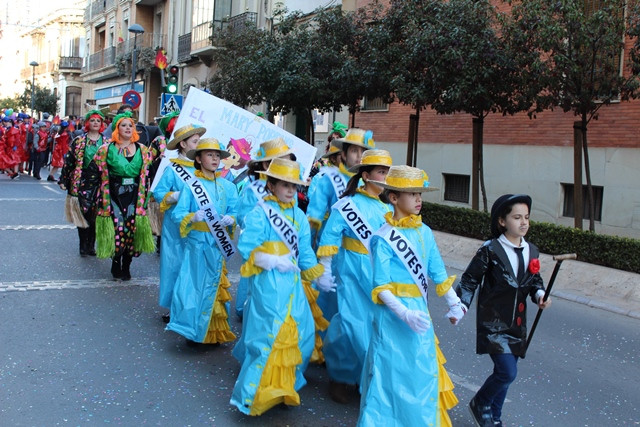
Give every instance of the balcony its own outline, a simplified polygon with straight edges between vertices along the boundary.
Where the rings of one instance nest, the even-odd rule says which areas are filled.
[[[145,47],[154,49],[154,50],[160,47],[166,47],[167,39],[167,35],[160,33],[145,33],[134,37],[132,34],[129,39],[117,44],[116,49],[116,55],[120,55],[129,52],[133,50],[134,39],[135,39],[136,47],[139,48]]]
[[[177,60],[181,63],[185,63],[190,61],[194,59],[191,54],[191,44],[192,34],[191,32],[178,36],[178,56]]]
[[[87,73],[99,70],[106,67],[113,66],[115,61],[116,47],[110,47],[93,54],[88,57],[85,66],[82,70],[83,73]]]
[[[235,32],[239,32],[243,30],[248,27],[257,27],[257,12],[246,12],[232,17],[228,21],[228,26],[231,30]]]
[[[64,70],[71,70],[80,71],[82,67],[83,58],[74,56],[61,56],[59,59],[58,69],[61,71]]]

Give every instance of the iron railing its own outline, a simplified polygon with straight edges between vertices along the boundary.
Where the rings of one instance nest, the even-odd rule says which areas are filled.
[[[188,62],[192,57],[190,53],[191,51],[191,41],[192,33],[190,32],[179,36],[178,41],[178,62]]]
[[[67,69],[80,70],[82,67],[83,58],[75,56],[61,56],[59,59],[59,66],[58,66],[60,70]]]

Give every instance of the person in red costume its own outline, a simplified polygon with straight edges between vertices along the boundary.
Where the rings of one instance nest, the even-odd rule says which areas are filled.
[[[7,170],[11,179],[19,178],[18,170],[21,159],[18,151],[18,147],[20,144],[20,131],[14,126],[14,122],[12,118],[6,115],[2,120],[3,131],[2,138],[3,142],[2,143],[4,149],[2,155],[0,162],[3,166],[3,169]]]
[[[57,181],[54,176],[57,171],[64,166],[64,157],[67,153],[69,149],[69,134],[67,130],[69,123],[66,121],[62,121],[59,129],[57,133],[54,137],[54,147],[52,152],[51,169],[50,173],[46,181]]]

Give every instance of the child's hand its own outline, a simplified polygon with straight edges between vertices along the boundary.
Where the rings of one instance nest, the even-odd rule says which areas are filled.
[[[223,215],[220,220],[220,224],[225,227],[232,226],[235,222],[234,218],[228,215]]]
[[[276,267],[278,261],[278,257],[274,255],[269,254],[262,252],[256,252],[254,255],[254,265],[259,267],[264,270],[269,271]]]
[[[201,209],[194,213],[193,217],[191,218],[191,222],[200,222],[204,220],[205,218],[205,211]]]
[[[166,200],[168,204],[176,204],[178,201],[180,195],[180,191],[176,191],[171,193],[167,196]]]
[[[404,314],[401,319],[415,332],[419,334],[423,334],[430,329],[431,325],[425,312],[420,310],[407,310]]]
[[[321,276],[316,280],[316,284],[319,290],[326,292],[336,292],[336,288],[337,286],[331,274],[331,270],[325,270]]]
[[[466,307],[461,303],[459,302],[455,304],[450,306],[450,310],[446,315],[449,319],[452,324],[456,326],[466,313]]]
[[[550,296],[545,302],[543,296],[538,299],[538,304],[537,304],[540,309],[544,309],[550,306],[552,302]]]

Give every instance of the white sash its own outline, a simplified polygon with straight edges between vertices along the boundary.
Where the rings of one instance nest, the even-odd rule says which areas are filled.
[[[261,199],[259,199],[258,204],[264,211],[270,224],[287,247],[291,253],[297,260],[299,255],[298,240],[298,232],[291,222],[277,210],[270,205],[266,203]]]
[[[346,188],[347,184],[345,181],[344,176],[335,168],[328,168],[326,173],[329,177],[335,193],[338,198],[343,194]]]
[[[394,227],[387,223],[380,228],[375,234],[379,235],[388,243],[411,275],[414,282],[418,287],[426,303],[428,303],[428,297],[427,293],[428,285],[427,275],[421,260],[417,251],[408,239]]]
[[[249,185],[249,187],[253,192],[256,197],[257,200],[262,200],[267,194],[266,182],[262,180],[259,179],[254,181]]]
[[[370,239],[374,232],[370,225],[359,210],[355,203],[353,201],[351,197],[345,197],[340,199],[333,205],[332,209],[337,209],[351,230],[365,247],[368,253],[369,251]]]
[[[189,188],[196,201],[199,208],[205,211],[205,221],[220,250],[225,258],[227,260],[236,253],[236,249],[224,226],[220,224],[220,217],[216,210],[214,205],[205,188],[202,184],[196,177],[191,175],[188,170],[176,163],[171,163],[171,166],[178,176]]]

